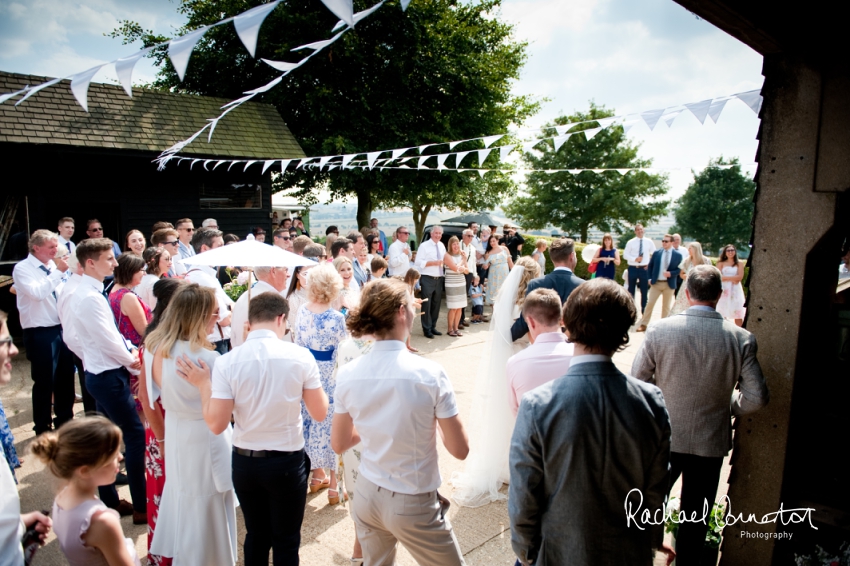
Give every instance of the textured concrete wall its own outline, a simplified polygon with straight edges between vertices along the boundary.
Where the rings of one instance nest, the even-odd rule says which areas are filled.
[[[793,386],[797,361],[804,273],[802,267],[808,253],[833,224],[835,217],[836,193],[815,192],[816,176],[835,188],[841,182],[835,175],[836,170],[843,170],[848,148],[823,152],[818,156],[820,125],[832,117],[820,115],[823,109],[842,105],[821,104],[825,89],[821,73],[801,62],[785,56],[767,56],[764,65],[765,84],[760,136],[758,189],[756,199],[747,327],[758,339],[760,360],[771,394],[770,406],[755,414],[739,419],[733,451],[729,493],[733,512],[761,515],[779,510],[782,494]],[[770,532],[777,530],[774,524],[761,525],[751,524],[726,528],[721,565],[767,565],[773,562],[773,541],[740,537],[740,530]],[[838,95],[841,89],[827,89],[828,96]]]

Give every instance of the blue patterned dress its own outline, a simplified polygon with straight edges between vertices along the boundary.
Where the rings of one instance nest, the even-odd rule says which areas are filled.
[[[499,291],[509,273],[508,258],[507,254],[503,249],[499,253],[491,254],[486,261],[490,264],[487,282],[487,287],[485,295],[486,304],[490,305],[494,304]]]
[[[15,469],[21,466],[20,462],[18,458],[14,444],[14,439],[9,426],[2,403],[0,401],[0,446],[4,453],[5,459],[9,466],[16,483],[17,481],[15,473]]]
[[[312,419],[302,403],[302,416],[304,424],[305,449],[311,461],[311,469],[323,468],[336,469],[337,458],[330,445],[331,424],[333,415],[335,380],[334,370],[337,357],[337,347],[346,337],[345,318],[341,313],[330,308],[319,314],[315,314],[304,305],[299,309],[295,331],[296,344],[308,348],[316,359],[320,372],[322,386],[329,399],[329,407],[326,419],[319,422]]]

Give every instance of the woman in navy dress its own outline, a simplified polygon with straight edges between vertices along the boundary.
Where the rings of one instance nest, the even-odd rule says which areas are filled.
[[[592,264],[597,264],[597,269],[596,274],[597,278],[602,278],[615,279],[616,268],[620,263],[619,251],[613,246],[613,238],[609,232],[603,235],[602,246],[596,253],[595,257],[591,261]]]

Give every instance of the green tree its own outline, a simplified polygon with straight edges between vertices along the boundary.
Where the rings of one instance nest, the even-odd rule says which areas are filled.
[[[753,199],[756,187],[755,182],[742,174],[739,161],[736,157],[726,162],[722,156],[709,161],[708,167],[698,174],[694,174],[694,181],[679,200],[675,210],[676,224],[670,230],[701,242],[704,252],[709,255],[715,255],[723,245],[732,244],[739,249],[745,249],[751,236],[751,223],[754,210]],[[731,165],[731,167],[722,169],[717,166]]]
[[[623,175],[614,171],[599,173],[587,171],[574,175],[565,171],[550,174],[542,171],[536,171],[526,175],[527,194],[516,198],[504,210],[528,229],[541,229],[551,225],[569,234],[579,234],[582,242],[586,242],[589,229],[594,227],[607,232],[624,232],[624,223],[653,222],[666,212],[669,201],[657,199],[668,192],[667,176],[633,172]],[[637,158],[638,146],[628,142],[622,126],[610,126],[600,130],[588,141],[584,135],[573,135],[556,151],[551,141],[542,142],[535,147],[543,153],[539,156],[527,151],[523,157],[527,165],[534,169],[595,169],[651,167],[651,160]],[[557,136],[555,126],[591,120],[598,120],[613,116],[614,112],[592,103],[588,112],[559,117],[543,131],[539,138]],[[569,133],[600,127],[596,121],[573,126]]]
[[[308,155],[348,154],[456,140],[506,131],[511,124],[520,124],[538,107],[529,97],[511,95],[510,88],[526,59],[526,44],[511,40],[512,27],[495,17],[501,0],[417,0],[403,13],[397,0],[393,0],[357,24],[356,28],[262,96],[260,101],[275,105]],[[210,29],[193,52],[184,81],[180,82],[163,49],[151,53],[160,69],[155,88],[238,99],[243,91],[263,85],[280,74],[258,59],[296,61],[301,58],[290,49],[323,38],[338,20],[315,0],[292,0],[279,5],[267,18],[260,31],[256,60],[249,57],[231,25]],[[420,201],[465,209],[475,205],[469,194],[483,195],[485,201],[497,202],[514,188],[510,181],[484,182],[461,176],[446,181],[444,175],[428,172],[402,176],[396,171],[335,170],[330,173],[303,168],[276,178],[274,190],[295,187],[295,196],[308,197],[318,185],[328,189],[333,197],[357,197],[357,225],[366,225],[374,207],[396,205],[419,207],[419,214],[428,207]],[[187,17],[187,24],[178,31],[182,34],[262,3],[258,0],[183,0],[177,9]],[[147,46],[165,39],[127,20],[112,33],[128,42],[140,40]],[[356,11],[372,6],[374,0],[356,0]],[[482,148],[471,141],[457,150]]]

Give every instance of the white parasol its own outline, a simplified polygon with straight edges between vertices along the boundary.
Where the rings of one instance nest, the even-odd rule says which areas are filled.
[[[595,256],[596,252],[602,247],[597,244],[588,244],[581,252],[582,259],[588,264],[589,264]]]
[[[280,248],[276,246],[258,242],[250,234],[247,239],[236,243],[219,247],[182,260],[187,265],[228,266],[273,267],[285,267],[291,270],[299,266],[315,266],[316,262]]]

